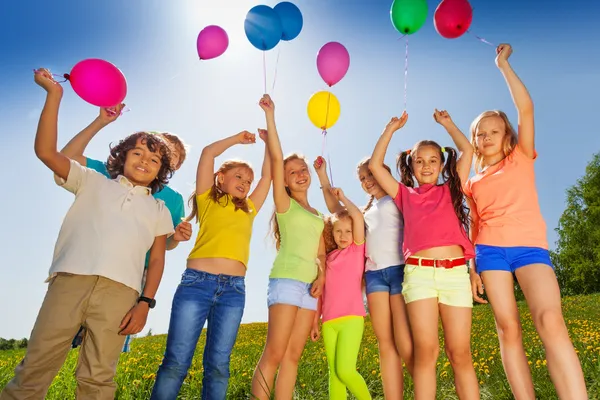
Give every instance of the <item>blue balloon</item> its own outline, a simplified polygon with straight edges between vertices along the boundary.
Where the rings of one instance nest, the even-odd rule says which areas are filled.
[[[258,49],[265,51],[273,48],[280,42],[282,35],[282,25],[279,16],[271,7],[264,5],[258,5],[249,10],[244,23],[244,27],[246,35],[251,44]]]
[[[282,24],[283,29],[282,40],[286,41],[290,41],[296,38],[301,32],[303,25],[303,18],[301,12],[297,6],[289,2],[280,2],[273,8],[279,16]]]

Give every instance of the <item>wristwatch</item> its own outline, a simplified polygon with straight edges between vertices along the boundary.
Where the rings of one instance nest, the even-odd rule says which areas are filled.
[[[154,308],[156,304],[156,301],[157,300],[142,296],[138,298],[138,303],[141,301],[148,303],[150,309]]]

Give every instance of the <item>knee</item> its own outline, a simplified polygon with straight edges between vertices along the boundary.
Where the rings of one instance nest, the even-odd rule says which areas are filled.
[[[297,348],[289,347],[285,353],[284,357],[284,361],[295,365],[299,364],[302,354],[304,349],[299,347]]]
[[[439,354],[439,343],[421,343],[419,344],[415,343],[414,352],[414,357],[413,364],[435,364],[438,358]]]
[[[229,377],[230,358],[229,354],[205,354],[203,359],[205,374],[212,377]]]
[[[461,367],[470,366],[472,361],[470,349],[468,347],[456,348],[452,348],[446,347],[445,351],[452,366],[456,368],[457,367]]]
[[[541,338],[545,339],[554,337],[556,338],[561,336],[557,335],[566,331],[566,326],[562,314],[560,310],[544,310],[533,316],[534,322],[537,328]]]
[[[378,344],[380,355],[380,357],[383,357],[387,355],[393,355],[398,356],[398,351],[394,341],[392,337],[386,337],[382,338],[378,338]]]
[[[499,340],[504,343],[521,343],[522,339],[521,325],[519,319],[507,319],[501,320],[496,322]]]
[[[335,373],[339,380],[343,382],[346,386],[350,383],[356,379],[355,375],[357,374],[356,367],[347,363],[346,364],[342,363],[338,363],[335,369]]]
[[[261,358],[261,363],[271,366],[276,366],[280,364],[283,359],[285,354],[285,350],[270,347],[266,347],[264,352]]]
[[[159,368],[158,374],[166,377],[173,378],[183,379],[187,376],[189,365],[185,365],[180,363],[172,362],[168,362],[167,363],[165,359]]]

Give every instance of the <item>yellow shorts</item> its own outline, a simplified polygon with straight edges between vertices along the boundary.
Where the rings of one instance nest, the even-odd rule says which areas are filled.
[[[412,265],[405,265],[405,274],[402,293],[407,304],[414,301],[432,298],[437,298],[439,303],[451,306],[473,308],[473,301],[469,273],[466,265],[456,267],[447,269]]]

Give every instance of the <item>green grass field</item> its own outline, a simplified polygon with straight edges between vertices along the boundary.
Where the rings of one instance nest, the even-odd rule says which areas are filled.
[[[600,294],[586,296],[579,296],[564,299],[563,306],[569,330],[584,369],[590,399],[600,399]],[[479,306],[474,309],[473,326],[473,360],[480,382],[482,399],[513,399],[502,368],[493,318],[489,306]],[[118,384],[117,399],[148,399],[165,346],[166,335],[134,339],[131,352],[121,356],[116,379]],[[266,323],[242,325],[232,357],[228,399],[247,399],[253,370],[261,354],[266,336]],[[322,342],[309,343],[304,352],[299,371],[295,399],[327,399],[327,388],[328,374],[324,348]],[[524,342],[533,375],[538,399],[548,400],[557,398],[549,378],[543,348],[531,322],[526,306],[521,304],[524,334]],[[376,340],[369,322],[367,321],[362,351],[359,356],[358,369],[366,380],[374,399],[383,399],[378,363],[378,353]],[[74,374],[78,351],[73,350],[50,388],[47,399],[57,400],[74,399],[75,381]],[[203,333],[189,374],[182,388],[180,399],[200,399],[202,372],[202,352],[205,337]],[[447,358],[444,353],[438,361],[438,399],[456,399],[452,378],[452,372]],[[24,350],[0,352],[0,389],[12,378],[14,368],[24,355]],[[411,382],[408,378],[405,393],[407,399],[413,398]]]

